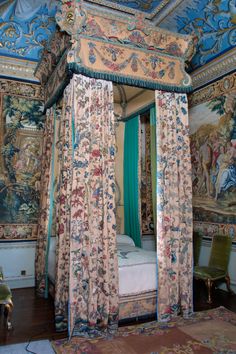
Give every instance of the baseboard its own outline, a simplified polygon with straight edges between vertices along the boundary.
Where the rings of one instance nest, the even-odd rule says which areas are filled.
[[[34,287],[35,285],[35,280],[34,276],[23,276],[25,277],[19,276],[21,277],[6,277],[5,276],[4,281],[9,285],[10,289],[25,288],[30,287]]]
[[[231,280],[230,287],[231,285],[231,289],[236,295],[236,282]],[[221,283],[218,287],[218,288],[223,290],[226,291],[227,291],[227,288],[225,283]]]

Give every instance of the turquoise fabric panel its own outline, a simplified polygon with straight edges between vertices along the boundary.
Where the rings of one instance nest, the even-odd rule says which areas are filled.
[[[141,236],[139,214],[140,216],[139,204],[140,200],[139,185],[139,172],[138,174],[139,166],[139,123],[140,117],[136,116],[125,123],[124,146],[124,224],[125,234],[129,235],[134,241],[137,247],[141,247]]]

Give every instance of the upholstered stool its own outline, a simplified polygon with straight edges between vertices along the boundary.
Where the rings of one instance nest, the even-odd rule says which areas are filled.
[[[9,287],[4,281],[4,279],[2,267],[0,267],[0,305],[4,305],[4,314],[6,317],[6,325],[8,330],[12,328],[11,320],[12,312],[13,308],[12,295],[11,291]]]

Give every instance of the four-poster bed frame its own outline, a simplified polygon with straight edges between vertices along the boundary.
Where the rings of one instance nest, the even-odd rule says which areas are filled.
[[[79,0],[69,2],[63,0],[56,16],[57,22],[60,28],[56,33],[50,44],[50,48],[44,50],[42,59],[36,70],[36,75],[44,86],[45,90],[45,108],[47,109],[53,106],[62,95],[65,88],[74,74],[79,74],[90,78],[106,80],[121,84],[156,90],[161,90],[169,92],[185,93],[191,90],[191,78],[185,71],[185,63],[192,57],[194,50],[192,37],[173,33],[156,28],[142,16],[129,17],[97,10]],[[124,297],[120,303],[120,319],[128,317],[125,307],[129,303],[133,317],[146,314],[134,312],[134,304],[146,302],[146,309],[149,314],[155,312],[156,304],[156,290],[148,294],[148,298],[141,295],[130,300]],[[187,236],[187,249],[190,250],[191,236]],[[191,217],[188,217],[189,227],[187,233],[191,233]],[[185,311],[191,311],[191,305],[186,305]],[[186,115],[186,108],[182,108],[182,113]],[[187,262],[191,264],[191,253]],[[186,98],[181,98],[185,106]]]

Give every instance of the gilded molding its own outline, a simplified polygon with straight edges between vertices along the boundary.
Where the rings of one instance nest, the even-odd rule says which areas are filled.
[[[38,82],[38,80],[34,75],[35,68],[37,64],[36,62],[25,60],[7,57],[5,56],[0,56],[0,72],[2,76],[11,77],[15,79],[21,79],[36,82]]]
[[[191,75],[193,85],[193,89],[195,90],[218,79],[219,78],[231,72],[235,71],[236,65],[236,48],[235,48],[225,53],[227,54],[221,55],[221,56],[193,72]]]
[[[3,79],[0,78],[0,93],[4,93],[5,94],[21,96],[21,97],[35,99],[40,100],[44,100],[44,91],[41,85],[37,84],[29,83],[24,83],[20,81],[11,80]]]
[[[199,90],[194,92],[193,94],[189,95],[189,106],[192,107],[205,102],[212,100],[213,98],[223,94],[225,94],[229,92],[236,91],[236,72],[234,73],[226,76],[220,80],[217,81]]]
[[[135,15],[136,15],[141,12],[144,12],[145,14],[145,18],[150,19],[152,19],[167,6],[170,4],[171,6],[171,0],[165,0],[161,1],[159,5],[157,5],[151,13],[146,12],[141,10],[137,10],[132,8],[125,5],[121,5],[110,1],[102,0],[89,0],[89,3],[94,3],[94,5],[101,5],[109,9],[116,10],[120,11],[124,13],[129,13]]]

